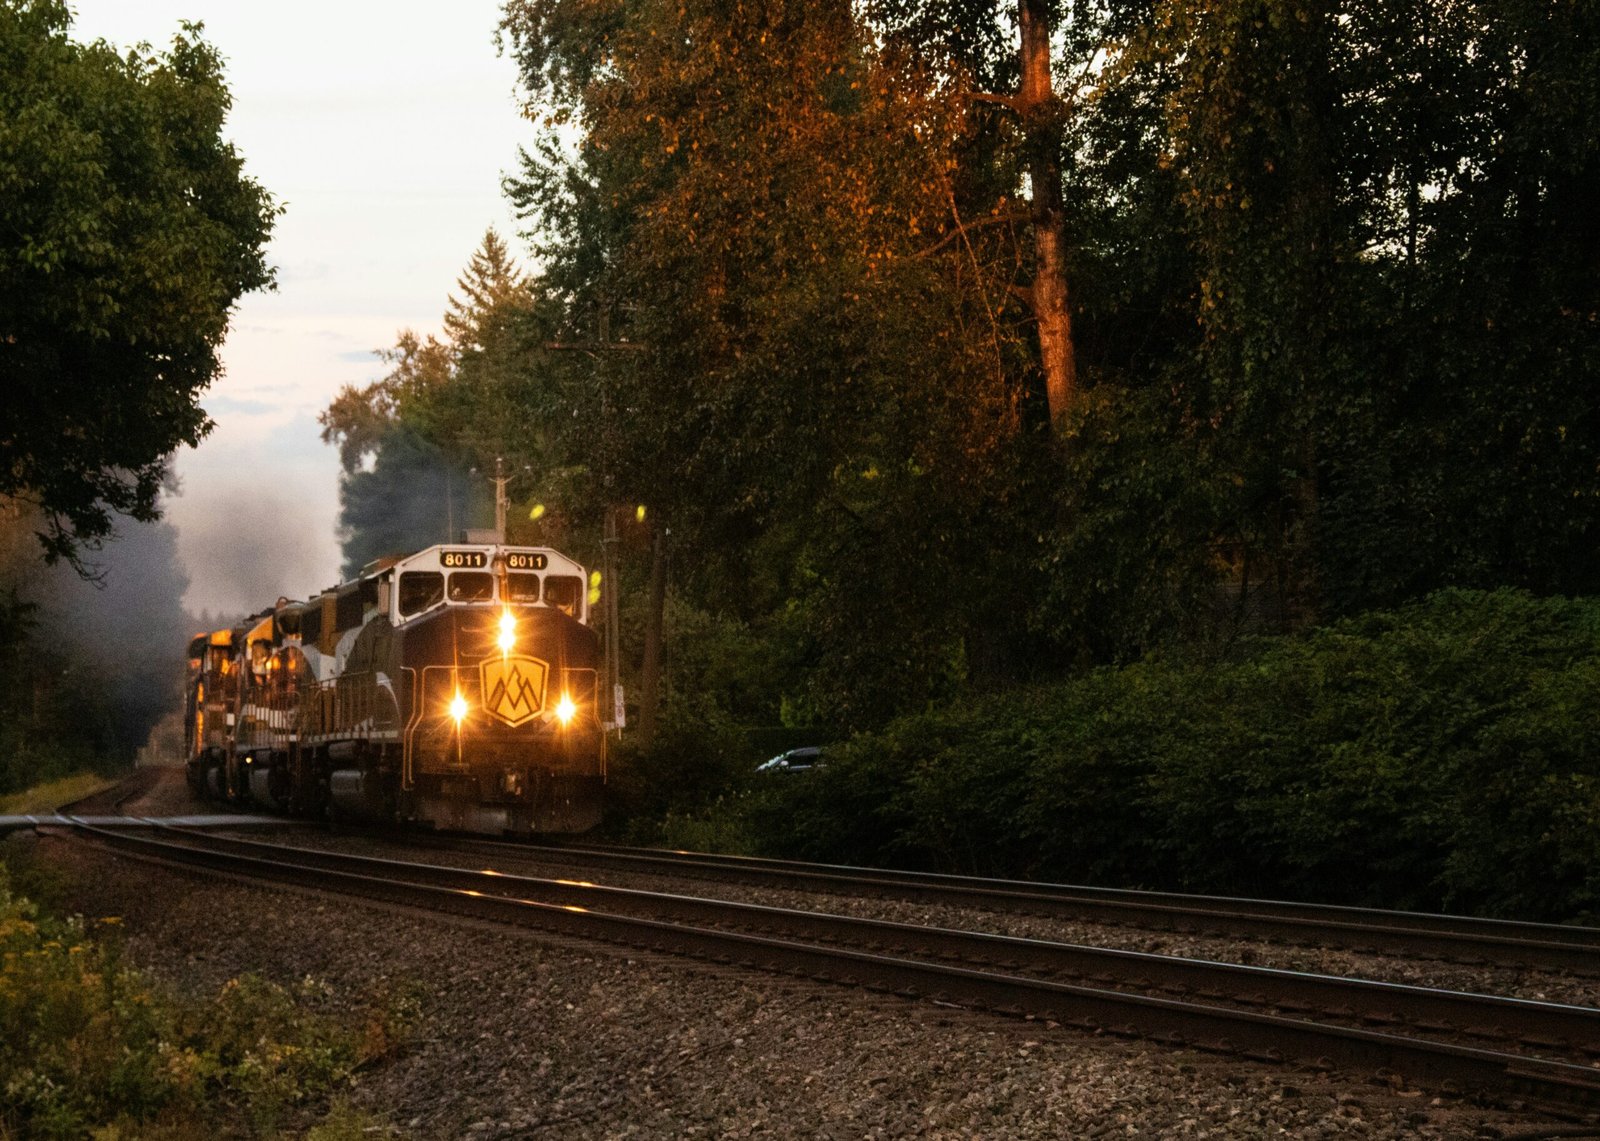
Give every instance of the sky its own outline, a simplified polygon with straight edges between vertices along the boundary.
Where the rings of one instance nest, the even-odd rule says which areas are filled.
[[[303,598],[338,581],[337,450],[321,442],[317,416],[345,384],[363,385],[384,375],[375,350],[393,345],[401,328],[435,333],[457,279],[490,225],[527,261],[517,222],[499,187],[532,132],[518,111],[515,66],[494,47],[500,0],[280,0],[272,4],[234,0],[71,0],[74,39],[165,47],[184,20],[204,23],[205,37],[223,56],[234,106],[224,132],[244,158],[246,171],[287,207],[266,253],[277,271],[278,291],[242,298],[222,352],[225,374],[200,401],[217,425],[205,442],[175,457],[183,492],[165,506],[191,583],[183,601],[192,614],[256,611],[281,595]]]

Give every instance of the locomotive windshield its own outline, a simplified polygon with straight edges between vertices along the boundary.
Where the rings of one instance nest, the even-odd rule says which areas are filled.
[[[444,592],[444,578],[440,572],[406,572],[399,576],[399,609],[402,616],[419,613],[443,600]]]
[[[547,605],[561,610],[569,615],[576,616],[583,593],[583,580],[577,577],[552,575],[546,578],[544,585],[544,600]]]
[[[540,598],[540,580],[537,574],[509,573],[506,582],[509,602],[535,604]]]
[[[450,573],[448,598],[453,602],[480,602],[492,600],[494,595],[494,576],[488,572],[467,571]]]
[[[388,582],[392,593],[377,606],[402,623],[444,605],[532,607],[542,604],[584,623],[588,617],[588,584],[582,566],[563,556],[550,551],[510,548],[432,547],[399,561],[390,580],[372,576],[362,582],[363,591],[370,584],[374,593],[382,590],[381,582]]]

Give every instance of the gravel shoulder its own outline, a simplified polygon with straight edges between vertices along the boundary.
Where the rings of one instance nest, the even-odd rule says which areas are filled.
[[[74,907],[89,917],[120,915],[132,959],[178,988],[205,994],[247,971],[290,985],[316,979],[326,1010],[356,1018],[372,994],[404,988],[421,994],[423,1015],[401,1055],[359,1075],[350,1099],[412,1138],[1259,1138],[1523,1138],[1584,1135],[1527,1110],[1483,1107],[1342,1076],[1297,1072],[792,979],[588,945],[328,896],[303,894],[161,868],[61,839],[38,840],[39,852],[71,874]],[[130,810],[152,815],[193,811],[179,773]]]

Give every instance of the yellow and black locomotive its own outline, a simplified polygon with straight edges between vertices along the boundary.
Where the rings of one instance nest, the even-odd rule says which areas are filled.
[[[304,602],[283,599],[239,626],[200,634],[189,645],[188,730],[189,782],[201,795],[307,815],[406,822],[480,832],[579,832],[598,824],[605,773],[605,737],[599,718],[600,650],[590,619],[585,568],[553,549],[472,543],[431,547],[405,558],[378,560],[357,577]]]

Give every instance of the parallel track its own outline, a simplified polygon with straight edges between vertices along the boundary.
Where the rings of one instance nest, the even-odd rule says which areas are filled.
[[[1196,1048],[1325,1068],[1336,1066],[1383,1071],[1444,1091],[1482,1091],[1564,1106],[1582,1116],[1600,1107],[1600,1012],[1589,1009],[937,929],[553,880],[350,856],[187,833],[160,838],[80,825],[78,832],[132,854],[268,880],[398,902],[566,934],[799,974]],[[1503,1051],[1467,1044],[1488,1038],[1503,1044]]]
[[[411,836],[407,842],[440,844],[455,849],[556,862],[588,872],[607,870],[695,878],[730,883],[968,907],[986,911],[1094,921],[1143,929],[1252,938],[1265,941],[1435,959],[1459,963],[1530,967],[1587,975],[1600,974],[1600,929],[1322,905],[990,879],[681,852],[571,845],[551,845]]]

